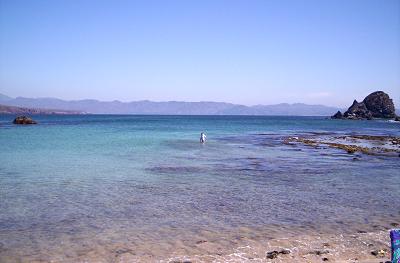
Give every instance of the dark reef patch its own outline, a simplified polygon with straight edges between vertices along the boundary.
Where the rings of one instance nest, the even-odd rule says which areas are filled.
[[[149,171],[153,173],[168,174],[187,174],[204,172],[204,168],[192,166],[154,166],[156,167],[147,168],[146,171]]]

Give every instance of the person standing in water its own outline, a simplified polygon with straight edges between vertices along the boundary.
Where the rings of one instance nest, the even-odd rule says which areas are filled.
[[[206,139],[206,135],[202,132],[200,136],[200,143],[205,143]]]

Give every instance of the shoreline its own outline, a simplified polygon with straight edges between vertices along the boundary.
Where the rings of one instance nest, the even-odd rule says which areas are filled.
[[[377,232],[371,232],[348,234],[342,234],[336,235],[332,234],[310,235],[303,235],[296,237],[279,238],[262,241],[254,241],[248,240],[246,244],[235,249],[230,254],[198,255],[193,257],[185,256],[172,257],[166,260],[161,260],[158,262],[172,262],[176,263],[191,262],[294,262],[327,262],[362,262],[366,263],[381,262],[385,262],[390,260],[390,242],[389,231],[379,231]]]
[[[18,255],[9,252],[0,246],[0,262],[7,262],[99,262],[113,262],[117,263],[130,262],[190,263],[199,262],[305,262],[361,262],[365,263],[386,262],[390,260],[390,244],[389,229],[373,231],[358,231],[354,233],[337,233],[305,234],[282,236],[284,231],[280,230],[281,237],[277,238],[268,237],[261,233],[248,232],[247,235],[234,237],[230,236],[219,236],[214,233],[203,232],[197,237],[190,240],[184,238],[180,240],[168,241],[161,243],[131,243],[124,241],[101,245],[101,242],[97,242],[97,246],[91,247],[84,246],[65,249],[68,244],[62,242],[52,249],[33,252],[18,250]]]

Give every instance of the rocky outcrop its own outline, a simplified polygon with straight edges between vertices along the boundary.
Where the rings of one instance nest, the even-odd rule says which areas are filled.
[[[331,117],[334,119],[342,119],[343,117],[343,113],[342,115],[341,111],[339,111]]]
[[[334,115],[330,118],[337,119],[355,119],[353,120],[361,119],[384,118],[396,118],[395,109],[392,99],[383,91],[376,91],[367,96],[362,102],[358,102],[354,100],[353,104],[349,107],[347,111],[343,114],[339,111]]]
[[[353,103],[349,108],[343,115],[344,118],[351,119],[372,119],[372,114],[371,112],[366,106],[363,102],[358,103],[355,99]]]
[[[13,122],[15,124],[20,124],[24,125],[29,124],[37,124],[37,122],[28,117],[24,116],[19,116],[15,118]]]
[[[376,91],[367,96],[363,101],[363,102],[374,118],[395,118],[396,116],[395,112],[395,108],[392,100],[388,95],[382,91]]]

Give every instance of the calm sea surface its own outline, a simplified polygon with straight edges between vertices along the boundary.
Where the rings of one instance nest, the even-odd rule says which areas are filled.
[[[69,260],[94,253],[106,256],[116,251],[115,244],[125,248],[133,248],[138,256],[162,256],[181,248],[184,253],[191,253],[191,241],[212,236],[221,241],[221,246],[230,246],[229,240],[240,234],[255,238],[261,233],[267,233],[272,237],[301,232],[347,232],[370,229],[400,221],[400,158],[348,154],[338,149],[315,149],[308,147],[299,148],[281,143],[286,136],[325,132],[341,134],[400,135],[400,124],[383,121],[352,121],[332,120],[319,117],[189,116],[114,116],[107,115],[59,116],[36,116],[39,125],[17,126],[10,124],[14,116],[0,116],[0,260],[34,259],[43,260],[50,258]],[[199,143],[200,132],[206,132],[208,141],[203,145]]]

